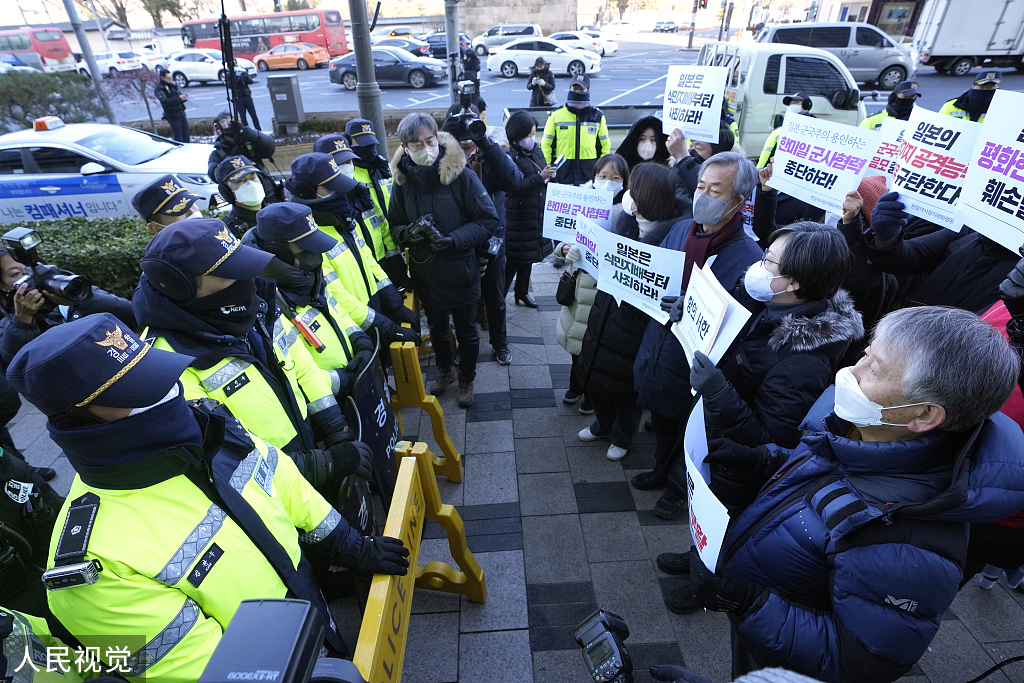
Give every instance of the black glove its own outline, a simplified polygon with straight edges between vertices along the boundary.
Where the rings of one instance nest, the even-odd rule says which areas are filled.
[[[1008,274],[999,287],[1000,296],[1012,318],[1017,319],[1024,318],[1024,260],[1022,258]],[[1020,251],[1024,256],[1024,247]]]
[[[402,255],[398,253],[393,253],[383,257],[379,262],[381,267],[391,280],[394,285],[398,288],[407,290],[412,288],[412,284],[408,272],[407,265]]]
[[[431,250],[435,253],[440,253],[452,250],[455,248],[455,242],[453,238],[449,236],[440,236],[433,240],[430,245]]]
[[[475,137],[471,135],[471,138],[480,150],[482,152],[488,151],[495,143],[486,136],[486,128],[482,134]]]
[[[780,458],[772,454],[766,446],[749,447],[725,438],[717,438],[708,442],[709,453],[704,460],[709,464],[763,476],[773,475],[781,465]]]
[[[420,334],[409,328],[398,326],[396,326],[396,331],[392,338],[392,341],[403,342],[412,342],[414,345],[419,346],[422,340]]]
[[[343,565],[352,569],[362,570],[386,574],[403,576],[407,574],[409,563],[408,559],[409,551],[399,539],[383,536],[367,536],[361,538],[361,543],[358,548],[346,551],[340,560]]]
[[[702,396],[712,396],[726,389],[729,383],[723,374],[708,357],[699,351],[694,351],[694,359],[690,371],[690,385],[696,393]]]
[[[410,309],[404,306],[400,306],[391,312],[390,317],[399,324],[407,323],[411,325],[412,330],[417,333],[421,333],[421,325],[420,316]]]
[[[691,550],[691,565],[690,586],[700,603],[708,610],[741,614],[748,610],[762,589],[733,570],[725,569],[720,570],[718,575],[712,573],[704,564],[695,550]]]
[[[676,296],[663,296],[660,303],[661,310],[668,312],[670,312],[676,302],[680,297]]]
[[[674,665],[656,665],[649,668],[650,675],[653,679],[659,681],[667,681],[687,683],[712,683],[709,679],[682,667]]]
[[[337,430],[327,435],[323,440],[324,446],[329,449],[334,445],[345,442],[349,442],[355,440],[355,435],[347,425],[342,428]]]
[[[345,372],[349,373],[353,378],[357,377],[362,371],[371,361],[374,355],[373,350],[362,350],[356,352],[345,368]]]
[[[353,474],[367,481],[372,477],[371,468],[372,453],[368,446],[360,441],[354,440],[350,441],[343,441],[329,447],[329,451],[333,464],[332,481],[338,481]]]
[[[890,241],[899,234],[909,217],[905,212],[905,205],[899,201],[899,192],[888,192],[880,197],[871,215],[871,228],[879,241],[884,242]]]
[[[335,484],[335,461],[329,451],[318,449],[313,449],[309,451],[305,451],[289,453],[301,475],[318,491]]]
[[[673,302],[669,310],[669,320],[674,323],[679,321],[682,319],[684,310],[685,296],[680,296]]]

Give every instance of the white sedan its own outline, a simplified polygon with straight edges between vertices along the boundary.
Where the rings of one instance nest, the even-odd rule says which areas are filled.
[[[220,50],[191,48],[169,54],[159,66],[171,71],[174,83],[180,88],[186,88],[190,82],[211,82],[224,80],[224,69]],[[243,69],[256,80],[258,76],[258,70],[251,60],[236,58],[237,67]]]
[[[564,31],[551,34],[548,38],[563,47],[571,49],[581,49],[590,51],[600,55],[601,53],[601,41],[593,37],[582,31]]]
[[[619,48],[618,42],[610,36],[606,36],[597,31],[584,31],[589,36],[597,40],[601,43],[601,51],[600,53],[602,57],[615,53]]]
[[[505,45],[490,47],[487,71],[498,72],[506,78],[513,78],[520,73],[527,74],[534,65],[538,57],[543,57],[551,66],[552,73],[574,76],[586,73],[597,73],[601,69],[601,56],[585,50],[569,49],[564,48],[552,40],[544,38],[530,38],[511,42]]]
[[[106,124],[65,124],[55,116],[36,121],[37,130],[24,130],[0,136],[0,224],[77,217],[107,217],[135,215],[130,200],[144,186],[166,174],[171,174],[188,190],[204,198],[199,207],[204,210],[221,206],[216,184],[207,177],[207,160],[214,147],[208,144],[183,144],[138,130]]]
[[[142,61],[134,51],[99,51],[92,54],[102,75],[114,75],[120,72],[136,70],[144,67]],[[84,59],[77,63],[76,68],[80,74],[88,76],[89,72],[87,64]]]

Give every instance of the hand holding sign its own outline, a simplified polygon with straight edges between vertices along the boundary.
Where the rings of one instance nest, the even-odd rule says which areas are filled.
[[[728,67],[714,66],[689,66],[673,65],[668,68],[663,106],[663,132],[671,135],[676,129],[689,139],[718,143],[723,99],[728,71]]]

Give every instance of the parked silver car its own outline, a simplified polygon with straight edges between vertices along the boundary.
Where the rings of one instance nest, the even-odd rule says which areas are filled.
[[[472,46],[479,56],[487,56],[491,49],[525,37],[543,37],[543,32],[538,24],[511,24],[507,25],[495,25],[483,34],[473,39]]]
[[[916,77],[917,60],[909,48],[896,43],[876,26],[864,23],[839,22],[835,23],[803,23],[795,25],[771,25],[764,27],[757,37],[757,42],[793,44],[823,49],[837,56],[860,84],[877,82],[879,89],[890,90],[901,81]]]

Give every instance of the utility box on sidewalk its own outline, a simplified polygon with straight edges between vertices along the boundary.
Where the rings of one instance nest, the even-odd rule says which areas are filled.
[[[284,132],[288,134],[298,134],[298,125],[306,120],[298,79],[294,74],[288,76],[275,76],[267,77],[267,81],[274,112],[276,123],[284,128]]]

